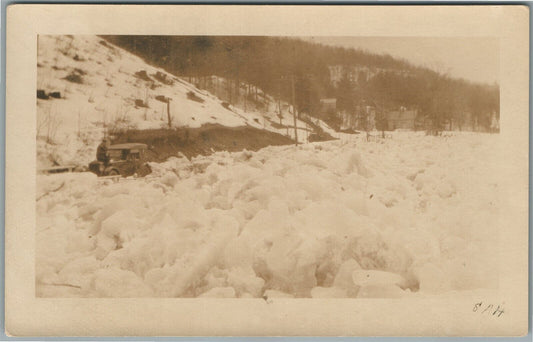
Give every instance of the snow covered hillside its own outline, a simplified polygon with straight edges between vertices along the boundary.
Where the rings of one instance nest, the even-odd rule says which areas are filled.
[[[181,297],[380,297],[429,296],[498,287],[497,248],[499,225],[499,174],[494,156],[499,140],[497,135],[463,133],[448,137],[433,137],[410,133],[394,133],[391,139],[368,142],[361,137],[348,141],[335,141],[294,146],[268,147],[256,152],[221,152],[191,159],[173,158],[162,164],[152,164],[153,174],[141,179],[99,180],[90,173],[39,175],[37,180],[36,289],[37,296],[127,297],[150,296]]]
[[[54,36],[40,35],[38,45],[38,63],[37,88],[38,92],[37,109],[37,150],[38,168],[59,164],[85,165],[93,159],[96,147],[103,135],[106,127],[143,129],[168,127],[167,99],[171,99],[169,107],[172,127],[199,127],[204,124],[211,123],[229,127],[246,126],[264,129],[284,135],[294,133],[276,125],[280,121],[271,110],[265,113],[250,111],[244,111],[226,104],[208,92],[200,90],[181,79],[145,63],[142,59],[95,36]],[[299,141],[307,141],[306,123],[299,121]],[[282,124],[292,124],[292,116],[285,112]]]

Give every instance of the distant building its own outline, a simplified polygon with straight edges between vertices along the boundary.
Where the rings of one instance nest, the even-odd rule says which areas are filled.
[[[411,72],[407,70],[362,66],[364,65],[352,65],[348,66],[344,65],[330,65],[328,66],[330,77],[330,82],[333,86],[337,86],[345,74],[350,82],[355,85],[358,84],[360,85],[365,83],[373,78],[377,75],[381,73],[394,73],[395,75],[407,77],[407,76],[411,75]]]
[[[342,111],[338,113],[342,121],[340,128],[348,130],[349,129],[364,131],[371,130],[375,129],[376,113],[374,106],[364,105],[357,105],[354,111],[350,112]]]
[[[418,114],[417,110],[406,110],[403,106],[400,110],[394,111],[390,111],[386,113],[387,122],[388,130],[404,129],[409,130],[415,130],[415,124]]]
[[[361,84],[367,81],[371,78],[375,76],[379,71],[375,68],[371,68],[364,66],[353,66],[333,65],[328,66],[330,77],[330,82],[336,87],[340,81],[346,75],[352,84]]]

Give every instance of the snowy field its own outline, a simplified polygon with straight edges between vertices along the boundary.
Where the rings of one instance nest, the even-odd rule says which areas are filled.
[[[36,296],[47,297],[379,297],[431,296],[498,287],[497,248],[499,225],[499,199],[497,159],[498,135],[457,133],[450,137],[433,137],[415,133],[394,133],[390,139],[369,142],[358,136],[330,142],[266,148],[257,152],[217,153],[207,157],[173,158],[162,164],[152,164],[154,173],[143,179],[99,180],[90,173],[37,175]]]

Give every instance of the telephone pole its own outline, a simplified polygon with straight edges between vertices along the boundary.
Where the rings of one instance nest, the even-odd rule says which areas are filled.
[[[171,127],[171,122],[172,124],[171,120],[170,109],[170,104],[171,98],[167,98],[167,115],[169,130]]]
[[[292,93],[293,111],[294,124],[295,142],[295,146],[298,146],[297,124],[296,110],[295,93],[295,86],[294,75],[292,75],[291,80]]]

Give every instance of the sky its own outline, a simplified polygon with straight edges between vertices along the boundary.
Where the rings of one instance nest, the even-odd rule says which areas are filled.
[[[328,45],[362,49],[374,53],[383,53],[406,60],[418,66],[424,66],[437,71],[448,74],[453,77],[466,79],[474,82],[491,83],[499,83],[499,42],[497,38],[491,37],[392,37],[304,37],[305,40]]]

